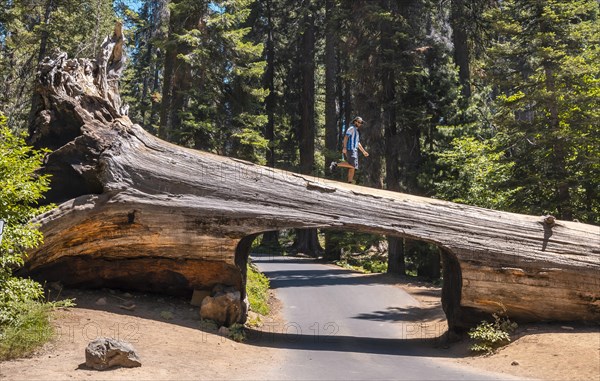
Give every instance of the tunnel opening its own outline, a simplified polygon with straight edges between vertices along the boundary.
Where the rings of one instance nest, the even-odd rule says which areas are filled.
[[[421,292],[428,297],[428,303],[433,303],[431,296],[437,297],[437,309],[443,311],[446,327],[444,334],[445,338],[455,338],[465,331],[462,309],[460,304],[461,298],[462,279],[460,263],[451,251],[434,243],[398,236],[393,237],[377,235],[371,232],[335,231],[320,228],[319,233],[324,250],[316,256],[310,256],[305,253],[285,252],[291,245],[276,240],[274,245],[273,235],[289,236],[289,231],[256,233],[242,238],[236,249],[235,262],[241,273],[242,279],[242,298],[247,298],[248,267],[251,256],[272,259],[289,254],[296,257],[299,253],[305,259],[325,264],[334,264],[342,270],[345,264],[350,270],[356,270],[357,264],[362,262],[363,269],[369,270],[373,275],[374,279],[379,276],[382,282],[394,283],[411,282],[422,286],[428,284],[429,290]],[[358,246],[347,245],[340,247],[341,243],[348,241],[348,236],[358,236],[363,240],[362,247],[369,246],[369,250],[358,255],[351,252]],[[393,263],[399,261],[398,251],[402,251],[402,265],[393,267]],[[332,245],[331,235],[342,239]],[[396,308],[393,312],[401,314],[401,310]],[[262,237],[269,237],[266,244]],[[328,240],[322,239],[329,233]],[[363,260],[370,255],[371,259]],[[415,259],[421,259],[419,264]]]

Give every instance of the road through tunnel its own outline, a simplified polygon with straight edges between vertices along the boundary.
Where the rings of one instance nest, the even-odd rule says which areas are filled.
[[[246,297],[247,271],[251,255],[261,263],[293,261],[296,259],[302,263],[314,262],[324,266],[329,266],[329,270],[322,270],[291,275],[283,270],[270,272],[266,274],[274,283],[276,287],[301,287],[309,283],[317,286],[336,285],[336,274],[341,273],[344,277],[343,284],[349,281],[345,279],[348,269],[334,265],[332,261],[324,261],[322,257],[318,258],[294,257],[283,257],[283,252],[262,251],[261,255],[251,251],[260,239],[262,233],[257,233],[242,238],[237,246],[235,262],[242,275],[242,297]],[[441,293],[438,286],[436,295],[441,299],[441,308],[444,312],[449,330],[453,332],[461,332],[467,326],[461,309],[460,302],[462,283],[460,264],[455,256],[448,250],[431,245],[439,251],[438,261],[441,266],[441,277],[435,280],[436,285],[441,285]],[[433,291],[437,288],[432,279],[427,280],[431,282],[426,282],[424,277],[418,277],[405,275],[401,276],[397,274],[373,273],[369,281],[375,283],[402,285],[402,283],[418,282],[422,284],[428,284]],[[384,311],[378,311],[373,314],[369,312],[360,313],[363,317],[376,315],[382,318],[386,315],[394,314],[399,315],[405,313],[401,308],[391,305]],[[385,241],[385,237],[379,236],[381,240]],[[415,309],[414,305],[406,310]]]

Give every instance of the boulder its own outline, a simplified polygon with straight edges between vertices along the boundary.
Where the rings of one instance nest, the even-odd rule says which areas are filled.
[[[242,304],[240,292],[231,287],[226,288],[218,284],[213,291],[213,295],[205,297],[201,304],[200,315],[202,319],[209,319],[214,321],[220,326],[229,326],[241,320],[242,316]]]
[[[90,342],[86,348],[85,352],[86,362],[86,366],[97,370],[103,370],[114,367],[137,367],[141,366],[140,360],[135,350],[131,344],[127,342],[110,338],[99,338]]]
[[[194,290],[193,293],[190,303],[191,305],[196,306],[201,306],[202,301],[207,297],[211,295],[211,291],[201,290]]]

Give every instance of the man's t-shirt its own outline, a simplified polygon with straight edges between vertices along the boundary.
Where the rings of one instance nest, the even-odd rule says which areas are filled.
[[[346,149],[354,151],[358,149],[358,145],[360,140],[360,134],[358,130],[355,126],[350,126],[346,131],[346,135],[348,136],[348,140],[347,144]]]

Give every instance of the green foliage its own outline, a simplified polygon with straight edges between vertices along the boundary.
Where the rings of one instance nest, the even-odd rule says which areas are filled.
[[[375,258],[371,255],[363,256],[351,256],[347,255],[340,260],[335,262],[336,265],[346,268],[365,273],[383,273],[387,272],[388,265],[386,259],[379,259]]]
[[[600,181],[600,136],[595,131],[600,123],[598,102],[600,91],[600,50],[594,47],[600,39],[599,4],[592,0],[537,2],[533,1],[505,1],[486,12],[482,20],[488,27],[490,39],[480,59],[473,61],[473,94],[467,108],[463,110],[461,124],[437,128],[448,140],[437,153],[435,189],[437,196],[453,201],[535,215],[553,214],[563,219],[573,219],[596,224],[600,222],[600,199],[597,185]]]
[[[245,341],[246,337],[245,328],[243,324],[236,323],[229,327],[229,338],[237,342],[241,342]]]
[[[502,160],[510,167],[510,186],[515,192],[510,196],[511,208],[529,214],[554,214],[564,219],[574,218],[591,223],[600,223],[600,199],[597,185],[600,181],[600,135],[596,132],[600,121],[600,110],[598,102],[600,91],[600,51],[597,47],[600,39],[600,5],[595,0],[581,0],[566,2],[555,0],[545,1],[502,1],[499,7],[490,11],[487,16],[491,26],[498,36],[489,49],[481,69],[498,94],[494,102],[493,122],[496,128],[496,152],[505,154]]]
[[[201,319],[200,324],[200,326],[202,330],[211,331],[217,331],[219,328],[219,324],[213,320],[209,319]]]
[[[168,30],[168,14],[166,10],[166,1],[144,1],[138,13],[131,9],[124,2],[119,2],[117,7],[119,16],[123,18],[126,28],[124,32],[128,41],[128,64],[125,69],[121,83],[121,99],[130,106],[129,117],[148,131],[156,133],[159,127],[159,107],[162,99],[160,74],[163,70],[164,59],[162,55],[164,48],[164,39]]]
[[[38,59],[49,55],[56,49],[66,51],[70,57],[94,57],[106,35],[111,34],[115,19],[112,0],[70,0],[52,1],[42,0],[20,1],[4,1],[0,6],[0,88],[0,111],[6,115],[12,128],[16,130],[24,130],[31,105],[31,94],[36,74]]]
[[[35,216],[51,207],[38,207],[37,202],[48,188],[49,177],[34,174],[41,164],[45,152],[33,150],[25,144],[23,137],[12,133],[6,124],[6,118],[0,114],[0,218],[6,221],[0,249],[0,357],[6,358],[23,355],[39,344],[51,337],[47,314],[52,305],[43,303],[43,290],[40,284],[29,279],[23,279],[12,276],[12,271],[23,264],[23,257],[26,250],[37,246],[42,240],[41,234],[30,220]]]
[[[414,241],[405,239],[404,244],[406,271],[406,275],[423,277],[428,279],[434,283],[438,283],[440,280],[439,278],[441,274],[439,274],[441,268],[440,261],[440,252],[438,247],[432,244],[420,241]]]
[[[507,189],[507,185],[511,179],[513,163],[503,161],[504,154],[496,148],[497,143],[494,139],[483,140],[470,136],[456,138],[452,140],[450,149],[437,153],[439,165],[450,168],[449,174],[435,184],[436,188],[436,194],[441,198],[455,202],[479,206],[494,209],[508,209],[511,204],[511,198],[518,189]]]
[[[263,44],[253,42],[248,36],[252,29],[246,24],[254,1],[239,0],[200,2],[193,0],[183,0],[169,3],[170,17],[169,35],[161,43],[167,49],[166,72],[168,64],[173,73],[166,80],[165,87],[171,86],[178,87],[177,91],[170,92],[163,89],[163,95],[161,99],[162,117],[168,119],[167,115],[172,115],[173,126],[161,119],[160,135],[179,144],[244,159],[263,164],[268,143],[261,132],[266,122],[264,114],[264,101],[269,92],[262,87],[262,78],[265,68],[265,62],[262,57]],[[136,102],[133,114],[145,118],[152,94],[144,83],[150,73],[137,73],[134,78],[141,83],[127,85],[138,94],[143,89],[144,102]],[[149,50],[147,56],[137,56],[139,60],[148,60],[153,53]],[[149,36],[140,36],[141,41],[145,41]]]
[[[0,324],[0,361],[27,356],[40,346],[54,337],[55,332],[50,322],[50,313],[53,305],[31,301],[15,304],[14,307],[19,313],[8,323]]]
[[[0,328],[16,324],[19,320],[23,312],[21,308],[30,306],[34,302],[42,302],[44,294],[40,284],[29,279],[25,279],[9,276],[9,271],[4,271],[0,281],[0,290],[3,292],[0,296]]]
[[[377,247],[383,239],[381,236],[367,233],[358,233],[343,231],[345,232],[335,232],[331,239],[333,244],[337,247],[341,248],[343,252],[350,254],[364,254],[369,251],[373,251],[372,248]]]
[[[470,338],[477,342],[471,346],[471,350],[475,352],[484,352],[488,354],[507,344],[511,341],[510,335],[518,326],[516,323],[512,322],[507,318],[503,318],[496,314],[493,314],[494,322],[483,321],[476,327],[471,329],[468,334]]]
[[[251,310],[262,315],[268,315],[270,311],[270,308],[268,303],[269,297],[268,291],[270,286],[268,278],[257,269],[253,264],[249,263],[247,269],[247,278],[246,291],[250,305]]]
[[[377,235],[361,233],[337,232],[331,238],[335,246],[343,248],[341,258],[336,264],[343,267],[366,273],[382,273],[387,272],[387,257],[383,251],[379,247],[383,237]]]
[[[35,247],[41,242],[42,237],[33,224],[29,222],[33,217],[51,207],[39,208],[37,202],[48,188],[49,182],[49,177],[36,175],[35,171],[41,166],[45,151],[35,151],[25,144],[24,136],[13,134],[6,124],[6,118],[0,114],[0,218],[5,221],[5,227],[2,242],[0,246],[0,272],[6,272],[13,267],[23,264],[22,256],[25,250]]]

